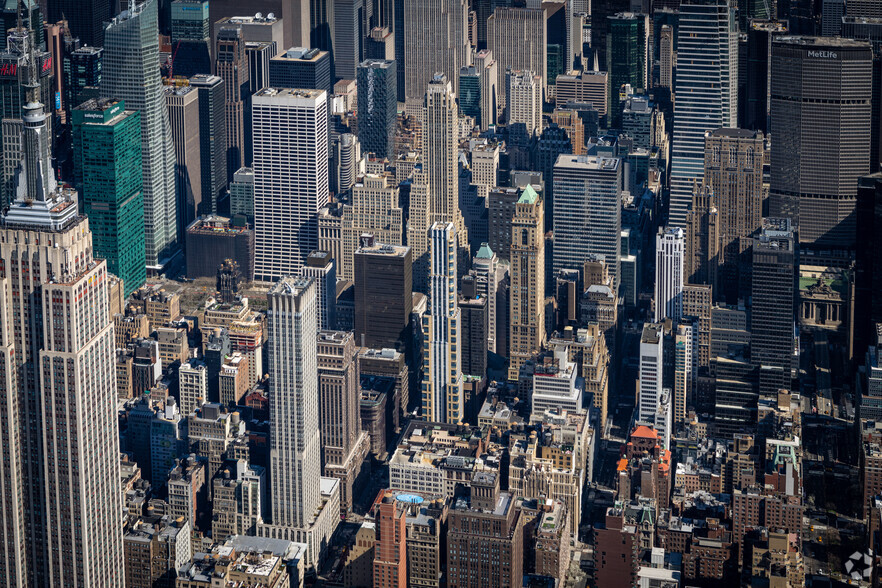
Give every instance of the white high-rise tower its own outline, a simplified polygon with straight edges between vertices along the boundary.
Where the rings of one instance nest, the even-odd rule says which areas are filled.
[[[283,278],[268,293],[269,392],[270,418],[272,425],[270,435],[270,462],[272,485],[272,519],[274,524],[291,527],[306,527],[321,502],[319,478],[321,466],[318,409],[318,374],[316,341],[318,313],[317,290],[313,277]]]
[[[430,248],[429,293],[428,313],[423,317],[424,339],[429,342],[425,352],[425,381],[427,393],[423,399],[422,414],[428,421],[455,423],[462,422],[465,415],[460,355],[461,334],[457,292],[457,242],[456,229],[452,223],[435,223],[429,232]]]
[[[339,519],[339,481],[321,477],[321,457],[317,344],[318,290],[313,277],[284,277],[274,285],[267,296],[270,428],[271,524],[260,527],[257,532],[263,536],[307,543],[308,549],[305,564],[309,567],[319,564]]]
[[[274,281],[288,275],[297,275],[307,256],[318,247],[318,211],[328,202],[328,166],[327,95],[324,90],[305,90],[266,88],[252,97],[255,240],[255,275],[259,280]]]
[[[658,323],[668,318],[675,321],[681,319],[683,302],[682,297],[684,282],[684,266],[685,246],[684,233],[681,228],[670,228],[665,230],[661,228],[656,238],[655,294],[654,299],[655,305],[654,322]]]

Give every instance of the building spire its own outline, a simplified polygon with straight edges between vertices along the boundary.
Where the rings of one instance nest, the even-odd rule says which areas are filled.
[[[24,58],[23,64],[27,71],[21,83],[25,90],[25,103],[22,107],[21,150],[20,162],[17,171],[15,199],[4,216],[4,222],[8,223],[44,226],[55,229],[61,228],[78,215],[76,201],[71,191],[59,189],[52,166],[50,121],[40,100],[39,63],[29,27],[21,27],[16,32],[19,54]]]

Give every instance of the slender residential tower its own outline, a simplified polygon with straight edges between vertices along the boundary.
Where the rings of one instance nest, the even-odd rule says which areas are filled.
[[[655,293],[654,299],[655,305],[654,322],[659,323],[668,318],[677,321],[682,315],[683,302],[682,295],[684,280],[684,260],[685,252],[684,231],[679,228],[670,228],[666,230],[660,229],[656,239]]]
[[[142,128],[143,186],[146,258],[148,267],[162,268],[178,250],[176,224],[177,219],[175,189],[175,157],[170,128],[168,111],[160,79],[158,33],[158,9],[156,0],[147,0],[114,18],[106,27],[101,88],[101,95],[123,100],[129,109],[140,111]]]
[[[423,331],[426,342],[424,364],[426,366],[422,407],[422,417],[429,421],[436,422],[458,423],[463,421],[465,413],[460,355],[460,313],[457,295],[457,246],[456,229],[452,223],[434,223],[429,234],[431,255],[429,305],[428,311],[423,318]]]
[[[225,96],[226,153],[228,181],[232,180],[232,175],[246,163],[245,153],[246,149],[246,135],[245,112],[250,105],[250,71],[248,59],[246,55],[246,40],[243,26],[230,23],[221,26],[217,32],[216,51],[216,75],[224,80]]]
[[[113,323],[110,316],[109,277],[105,261],[92,258],[92,236],[87,218],[78,214],[75,191],[57,186],[52,165],[50,119],[36,98],[37,72],[32,68],[28,86],[34,90],[22,113],[22,159],[19,165],[15,199],[0,220],[0,414],[3,421],[0,431],[0,582],[5,586],[89,586],[122,588],[124,581]],[[34,59],[33,47],[27,53]]]

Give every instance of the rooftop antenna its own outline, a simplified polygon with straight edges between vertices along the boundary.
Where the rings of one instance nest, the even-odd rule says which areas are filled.
[[[29,77],[28,81],[31,88],[35,88],[39,87],[39,82],[37,70],[36,54],[35,51],[34,43],[30,36],[31,32],[30,27],[28,27],[27,32],[28,61],[29,65]],[[19,5],[19,20],[21,20],[21,2]],[[39,103],[39,93],[37,93],[37,100]]]

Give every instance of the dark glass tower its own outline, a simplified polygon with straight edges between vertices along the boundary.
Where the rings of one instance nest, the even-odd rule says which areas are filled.
[[[174,76],[183,77],[189,77],[199,74],[210,74],[212,70],[212,59],[210,43],[209,11],[207,0],[174,0],[171,5],[172,72]]]
[[[644,15],[629,13],[621,13],[609,17],[609,33],[607,37],[607,70],[609,74],[609,107],[611,127],[617,128],[621,125],[622,115],[622,106],[620,100],[620,90],[623,85],[630,84],[633,89],[646,89],[648,39],[648,18]]]
[[[70,53],[65,53],[64,60],[64,81],[65,103],[68,109],[72,109],[89,99],[98,97],[101,78],[103,48],[98,47],[82,47]]]
[[[794,345],[795,293],[797,257],[795,236],[792,224],[789,219],[766,218],[759,235],[754,239],[752,263],[751,363],[759,368],[759,391],[761,395],[775,395],[779,389],[790,389]]]
[[[876,173],[859,179],[857,202],[857,247],[856,251],[854,351],[856,355],[862,354],[872,342],[872,325],[877,323],[882,324],[882,173]]]
[[[95,255],[107,260],[108,270],[124,280],[126,297],[146,281],[141,153],[141,129],[140,112],[125,109],[124,101],[102,99],[88,101],[75,108],[72,113],[74,148],[74,167],[75,183],[83,204],[83,211],[89,219]]]
[[[104,43],[104,23],[111,19],[111,0],[48,0],[48,22],[57,22],[63,19],[67,19],[72,34],[80,39],[83,45],[102,47]],[[42,25],[37,28],[42,31]],[[27,0],[35,4],[34,0]]]
[[[461,113],[465,116],[473,117],[477,125],[481,126],[481,80],[477,69],[474,66],[462,67],[459,74],[460,87],[459,104]]]
[[[397,115],[397,85],[396,62],[387,60],[371,59],[363,62],[359,65],[357,75],[359,124],[358,129],[358,137],[364,152],[372,152],[379,156],[394,159],[396,155],[395,138]]]
[[[227,187],[226,125],[225,116],[225,93],[224,80],[217,76],[196,75],[190,81],[190,85],[197,88],[199,96],[200,163],[202,194],[200,207],[197,211],[197,215],[216,214],[223,212],[221,202]]]

